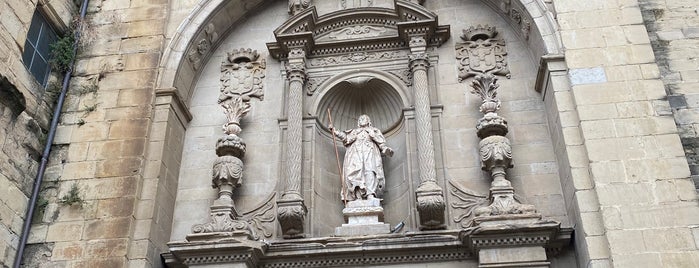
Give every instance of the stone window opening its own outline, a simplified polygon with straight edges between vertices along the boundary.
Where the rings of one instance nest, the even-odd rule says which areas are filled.
[[[50,44],[54,43],[57,39],[57,35],[56,32],[43,14],[39,11],[35,11],[32,20],[27,36],[22,57],[23,62],[27,69],[42,87],[46,87],[51,69],[49,62],[50,58],[49,52],[50,50]]]

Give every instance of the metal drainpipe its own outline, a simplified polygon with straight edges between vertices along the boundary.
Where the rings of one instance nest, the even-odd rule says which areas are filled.
[[[66,96],[73,70],[73,67],[78,48],[78,42],[80,38],[80,28],[75,29],[75,41],[73,45],[73,54],[74,56],[69,65],[70,67],[64,76],[61,91],[57,103],[55,107],[45,147],[42,156],[40,165],[34,183],[31,197],[28,204],[21,236],[18,246],[17,254],[14,261],[13,268],[19,268],[21,264],[28,237],[29,236],[33,215],[38,197],[43,179],[55,134],[64,101]],[[80,11],[80,23],[84,20],[89,0],[83,0]]]

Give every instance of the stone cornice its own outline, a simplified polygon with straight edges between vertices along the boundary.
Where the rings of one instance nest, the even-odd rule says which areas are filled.
[[[156,105],[163,104],[170,104],[173,108],[176,114],[182,123],[184,125],[185,125],[194,118],[193,117],[186,104],[183,100],[176,88],[162,88],[155,90],[156,100]],[[169,98],[167,102],[162,101],[157,99],[159,97],[165,97]]]
[[[185,264],[243,263],[254,264],[258,267],[325,267],[372,264],[390,264],[471,260],[475,258],[462,243],[457,230],[445,231],[376,235],[357,237],[333,237],[257,242],[262,247],[252,247],[246,248],[246,243],[237,243],[215,242],[208,243],[174,242],[169,244],[171,253],[163,255],[170,268]],[[252,241],[247,243],[256,243]]]

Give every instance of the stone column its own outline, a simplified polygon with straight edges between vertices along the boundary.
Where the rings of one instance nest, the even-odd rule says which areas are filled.
[[[416,191],[417,197],[417,206],[420,217],[420,221],[421,229],[438,229],[444,227],[444,216],[445,204],[442,189],[436,182],[435,158],[431,119],[431,110],[429,96],[428,77],[427,72],[429,65],[428,56],[426,52],[426,41],[424,37],[412,37],[409,44],[411,52],[410,59],[410,67],[412,72],[415,101],[415,108],[417,132],[417,138],[419,170],[420,185]]]
[[[289,84],[289,89],[287,101],[287,118],[288,122],[287,135],[286,162],[286,182],[285,189],[280,200],[277,202],[278,206],[278,218],[285,238],[295,238],[303,236],[304,228],[303,220],[307,212],[301,193],[302,153],[302,127],[303,89],[306,78],[305,65],[305,51],[300,48],[292,48],[288,55],[288,64],[286,65],[287,77]]]

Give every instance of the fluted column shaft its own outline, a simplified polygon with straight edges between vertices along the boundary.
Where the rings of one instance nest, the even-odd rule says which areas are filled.
[[[302,124],[303,90],[306,77],[305,66],[305,52],[300,49],[294,49],[289,53],[287,69],[287,77],[289,81],[289,87],[287,107],[287,116],[288,122],[287,137],[286,182],[286,188],[284,194],[285,197],[296,197],[301,198],[300,190],[301,186],[302,162]]]

